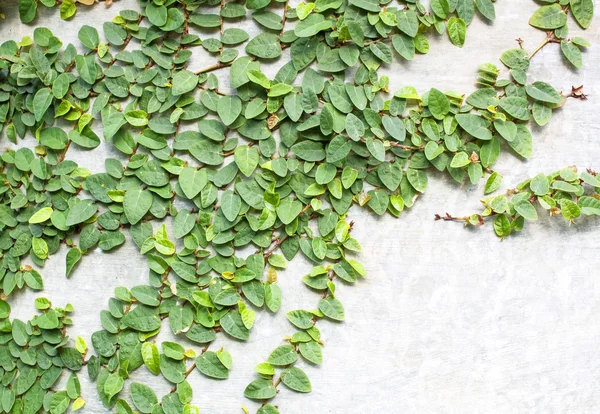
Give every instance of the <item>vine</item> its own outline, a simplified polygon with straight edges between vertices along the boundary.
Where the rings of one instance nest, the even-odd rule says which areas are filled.
[[[597,177],[597,173],[591,170],[578,173],[577,167],[567,167],[547,175],[541,173],[534,177],[518,184],[516,188],[508,190],[505,194],[488,197],[482,201],[485,209],[481,214],[475,214],[464,217],[454,217],[449,214],[441,215],[436,215],[436,220],[455,221],[462,221],[467,225],[482,226],[487,218],[494,218],[493,225],[495,233],[502,238],[509,236],[512,232],[518,232],[522,230],[526,221],[536,221],[538,217],[536,204],[553,216],[562,215],[570,224],[582,216],[600,215],[600,181]],[[494,192],[498,187],[497,176],[494,172],[486,184],[486,193]]]
[[[345,309],[336,294],[336,283],[354,283],[367,273],[353,256],[361,250],[347,215],[354,203],[378,213],[398,216],[426,192],[429,171],[447,172],[455,181],[476,184],[487,175],[486,194],[498,189],[503,176],[492,168],[505,145],[524,159],[532,156],[531,120],[543,127],[569,99],[586,99],[581,87],[564,94],[542,80],[529,80],[530,61],[545,47],[558,42],[567,61],[579,68],[582,63],[581,49],[590,46],[582,37],[568,38],[567,16],[570,12],[581,27],[588,27],[594,10],[591,0],[574,0],[542,5],[529,22],[547,33],[541,45],[529,53],[521,46],[504,52],[499,59],[510,72],[510,79],[500,79],[501,69],[490,63],[479,66],[479,89],[469,95],[432,89],[422,94],[410,85],[390,94],[388,77],[377,72],[397,59],[410,59],[429,50],[428,31],[447,32],[452,44],[463,46],[468,25],[477,12],[485,19],[495,19],[495,5],[489,0],[432,0],[428,10],[418,1],[400,1],[400,8],[372,0],[327,0],[293,6],[286,2],[280,15],[271,11],[271,0],[249,0],[245,3],[206,1],[140,1],[141,11],[126,10],[102,26],[106,44],[95,27],[84,25],[77,35],[85,51],[63,44],[49,29],[37,27],[30,38],[0,44],[0,118],[4,133],[14,144],[31,132],[40,145],[5,152],[0,167],[0,265],[2,333],[0,356],[5,381],[0,385],[1,408],[6,412],[65,412],[73,400],[73,409],[83,406],[75,376],[65,392],[27,383],[27,378],[60,374],[63,367],[76,372],[85,364],[104,405],[121,413],[132,413],[131,403],[142,413],[196,413],[188,377],[196,371],[214,379],[226,379],[235,361],[229,351],[208,349],[219,332],[243,342],[249,338],[258,308],[277,313],[283,300],[276,276],[300,251],[315,267],[301,280],[320,297],[315,308],[288,311],[287,318],[297,330],[255,367],[259,377],[244,389],[246,398],[265,402],[257,411],[262,414],[278,413],[276,406],[266,403],[276,396],[281,384],[296,392],[310,392],[313,386],[305,372],[294,365],[301,358],[312,364],[321,364],[323,355],[318,321],[343,322]],[[116,288],[100,318],[103,329],[90,337],[95,353],[86,360],[87,346],[81,338],[73,349],[66,347],[67,308],[50,310],[49,302],[38,299],[42,314],[28,323],[9,319],[10,307],[5,300],[21,288],[44,289],[41,275],[22,261],[26,256],[39,267],[65,243],[67,277],[71,276],[79,261],[97,247],[107,252],[125,243],[124,229],[128,229],[150,267],[148,285]],[[549,176],[539,175],[506,195],[487,198],[484,213],[461,218],[437,217],[478,225],[493,215],[495,233],[504,238],[538,216],[533,203],[573,221],[581,214],[600,214],[599,182],[593,172],[579,174],[569,167]],[[123,155],[105,160],[105,173],[94,174],[67,158],[71,145],[90,150],[101,144],[100,135]],[[121,394],[131,372],[142,367],[175,385],[160,400],[150,386],[132,381],[129,397]],[[187,68],[195,47],[211,53],[217,61],[195,71]],[[291,56],[272,80],[261,71],[261,64],[277,59],[289,47]],[[263,31],[254,37],[230,24],[250,12]],[[154,343],[165,318],[179,342]],[[213,71],[228,70],[232,95],[223,91]],[[61,331],[61,344],[51,349],[36,338],[49,342]],[[195,29],[212,30],[218,38],[200,38]],[[50,314],[58,315],[50,328],[38,323]],[[247,56],[238,56],[242,43]]]

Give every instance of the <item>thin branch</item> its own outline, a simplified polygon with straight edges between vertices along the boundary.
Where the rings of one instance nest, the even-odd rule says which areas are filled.
[[[548,31],[546,37],[540,45],[528,56],[528,60],[530,60],[549,43],[560,43],[560,39],[556,38],[553,31]]]
[[[216,70],[230,66],[233,62],[221,63],[223,62],[219,62],[215,64],[199,70],[200,71],[195,72],[196,75],[200,75],[199,74],[211,72]]]

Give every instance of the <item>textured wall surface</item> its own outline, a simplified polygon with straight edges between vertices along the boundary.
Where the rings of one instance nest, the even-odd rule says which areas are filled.
[[[369,277],[354,286],[340,286],[337,295],[346,306],[346,322],[339,324],[324,322],[319,324],[326,342],[322,367],[300,365],[311,376],[314,392],[301,396],[283,389],[275,401],[285,413],[501,413],[528,412],[551,413],[591,413],[600,411],[600,283],[597,278],[600,261],[600,220],[582,218],[571,227],[561,219],[541,218],[538,224],[528,225],[524,232],[500,243],[489,224],[479,229],[463,229],[460,224],[433,221],[433,213],[467,214],[478,210],[483,187],[460,186],[439,175],[431,179],[428,190],[411,211],[396,219],[389,216],[379,218],[354,206],[350,216],[356,222],[354,235],[364,246],[359,258],[365,264]],[[494,168],[505,175],[503,188],[510,188],[526,177],[570,165],[600,169],[600,103],[600,29],[597,17],[585,37],[595,45],[584,56],[584,68],[575,72],[564,65],[556,45],[550,45],[535,57],[530,73],[533,80],[547,80],[563,92],[583,83],[590,100],[568,102],[544,129],[534,128],[534,156],[526,162],[505,151]],[[526,24],[538,4],[529,0],[505,0],[496,2],[497,20],[490,25],[477,16],[468,31],[466,45],[461,49],[452,46],[445,36],[433,36],[430,53],[411,62],[396,62],[386,69],[392,80],[391,91],[408,84],[423,92],[432,87],[469,93],[474,90],[478,64],[497,61],[502,51],[515,46],[519,36],[528,50],[533,50],[545,35]],[[252,368],[267,357],[283,336],[294,331],[284,316],[287,310],[314,307],[319,297],[302,286],[301,277],[311,266],[299,257],[279,277],[284,297],[283,307],[276,315],[260,312],[248,343],[238,343],[219,336],[214,348],[224,346],[233,354],[234,366],[227,381],[211,381],[197,372],[188,377],[194,388],[194,401],[204,413],[240,413],[242,404],[254,410],[258,405],[243,398],[243,389],[255,376]],[[49,260],[43,272],[46,288],[42,294],[61,306],[70,301],[76,308],[71,336],[81,335],[89,342],[91,333],[100,328],[99,315],[116,285],[132,286],[145,283],[149,267],[130,241],[110,255],[97,251],[85,257],[69,280],[65,279],[64,249]],[[35,23],[49,27],[65,43],[79,44],[76,34],[82,23],[99,27],[122,9],[137,9],[136,0],[118,0],[110,7],[81,8],[70,22],[60,21],[57,10],[44,10]],[[32,34],[33,28],[17,21],[15,1],[1,2],[8,21],[0,23],[0,40],[15,39]],[[91,153],[72,148],[67,156],[96,172],[103,171],[104,157],[119,155],[105,143]],[[86,413],[108,412],[97,400],[94,385],[82,374],[82,389]],[[32,291],[17,294],[11,301],[16,316],[27,317],[34,313]],[[133,376],[164,393],[170,386],[151,377],[143,367]],[[195,54],[192,69],[206,66],[205,55]],[[222,90],[230,91],[225,70],[221,72]],[[578,27],[570,20],[571,36],[582,34]],[[267,70],[272,76],[286,56]]]

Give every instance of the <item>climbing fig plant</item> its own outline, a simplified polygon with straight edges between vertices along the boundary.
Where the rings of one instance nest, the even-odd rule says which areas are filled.
[[[318,325],[323,321],[342,322],[346,313],[335,286],[354,283],[367,275],[357,256],[362,247],[352,234],[349,210],[355,203],[378,214],[398,216],[426,192],[430,173],[447,174],[458,182],[476,184],[485,179],[486,194],[498,189],[503,176],[492,168],[504,148],[526,159],[533,153],[532,121],[541,127],[570,99],[586,99],[581,86],[563,94],[542,79],[531,79],[527,69],[540,48],[558,43],[567,63],[581,68],[586,39],[568,36],[568,23],[588,28],[593,14],[593,0],[542,1],[529,24],[546,32],[540,46],[527,52],[522,44],[501,54],[499,63],[479,66],[478,89],[471,94],[433,89],[420,92],[408,85],[392,92],[383,70],[428,52],[430,33],[446,33],[454,46],[464,46],[468,25],[475,18],[495,20],[495,4],[489,0],[432,0],[426,8],[420,1],[322,0],[293,4],[268,0],[227,1],[141,0],[136,10],[125,10],[97,27],[81,25],[77,44],[65,44],[48,29],[41,26],[19,41],[8,40],[0,45],[0,119],[3,137],[13,143],[0,159],[0,412],[57,414],[84,406],[77,374],[85,365],[103,404],[119,413],[198,413],[188,376],[197,373],[216,380],[226,380],[237,356],[209,346],[221,334],[244,342],[253,334],[256,311],[279,312],[283,299],[277,276],[299,254],[315,265],[301,280],[315,294],[315,302],[286,314],[293,330],[256,366],[256,378],[243,391],[246,398],[262,402],[258,414],[279,413],[275,399],[281,385],[299,393],[311,392],[311,381],[297,361],[319,366],[323,357],[323,342]],[[10,298],[21,289],[43,290],[43,264],[65,244],[67,277],[75,277],[78,263],[97,249],[108,252],[125,243],[127,231],[149,265],[148,283],[140,286],[117,287],[99,316],[103,329],[91,335],[91,350],[81,336],[71,342],[67,334],[72,307],[56,308],[44,297],[35,300],[40,313],[27,323],[10,316]],[[493,217],[495,233],[504,238],[537,217],[536,205],[572,221],[583,215],[600,214],[600,181],[592,170],[579,174],[571,167],[549,175],[540,174],[504,195],[484,199],[485,212],[464,218],[438,217],[478,225]],[[104,160],[105,172],[93,173],[68,157],[70,147],[93,151],[103,140],[119,154]],[[135,370],[145,370],[173,384],[171,392],[159,397],[152,386],[129,379]],[[34,21],[38,2],[19,0],[19,13],[24,22]],[[73,16],[74,2],[39,2],[45,6],[60,6],[62,18]],[[197,70],[190,69],[195,53],[207,53],[215,60]],[[253,37],[239,26],[246,19],[252,19],[260,29]],[[272,79],[262,67],[279,59],[280,69]],[[177,341],[158,341],[159,331],[168,329]],[[55,386],[62,374],[69,376],[63,391]],[[35,147],[21,145],[27,135],[35,137]],[[222,86],[214,71],[226,70]]]

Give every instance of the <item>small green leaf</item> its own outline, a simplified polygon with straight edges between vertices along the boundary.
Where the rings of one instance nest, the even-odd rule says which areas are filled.
[[[341,302],[335,298],[331,296],[320,300],[319,303],[319,310],[326,316],[331,319],[339,321],[343,321],[345,313],[344,312],[344,308]]]
[[[310,381],[305,373],[300,368],[293,367],[282,371],[281,375],[281,379],[284,385],[285,385],[292,390],[298,392],[306,393],[311,392],[312,388]]]
[[[153,201],[152,193],[150,191],[139,188],[133,188],[126,191],[123,204],[125,215],[130,224],[137,224],[146,214],[151,208]]]
[[[188,70],[183,70],[178,72],[173,76],[172,83],[172,95],[181,95],[193,91],[197,87],[198,83],[198,76],[192,72]]]
[[[66,256],[66,275],[68,278],[72,271],[75,266],[80,260],[82,256],[82,253],[80,249],[76,248],[71,248],[68,252]]]
[[[253,381],[248,385],[244,391],[244,395],[248,398],[258,400],[267,400],[273,398],[277,393],[277,391],[270,380],[264,379],[258,379]]]
[[[205,375],[212,378],[221,379],[228,379],[228,368],[224,366],[218,357],[216,353],[211,351],[208,351],[198,356],[196,360],[196,366],[199,371]]]
[[[296,351],[292,345],[281,345],[274,350],[270,355],[267,360],[271,365],[278,366],[282,366],[289,365],[293,363],[298,359],[298,355]]]
[[[227,126],[231,125],[238,117],[241,113],[242,109],[242,103],[240,99],[236,96],[225,96],[219,99],[217,108],[217,112],[221,119],[223,123]]]
[[[560,4],[552,4],[550,5],[545,5],[539,8],[531,17],[529,21],[530,25],[540,29],[551,30],[559,28],[565,25],[567,21],[567,17]]]
[[[537,220],[538,216],[536,211],[533,205],[527,200],[522,199],[516,202],[514,206],[516,211],[523,217],[528,220],[533,220],[531,221]]]
[[[50,207],[44,207],[35,212],[29,219],[28,222],[31,224],[37,224],[42,223],[49,219],[53,213],[53,209]]]
[[[487,194],[491,193],[495,191],[500,187],[502,180],[502,175],[501,175],[496,171],[491,174],[486,183],[485,190],[485,194]]]
[[[451,41],[455,46],[461,47],[464,45],[466,37],[466,25],[465,21],[460,18],[455,17],[451,17],[448,21],[447,26],[448,34]]]

